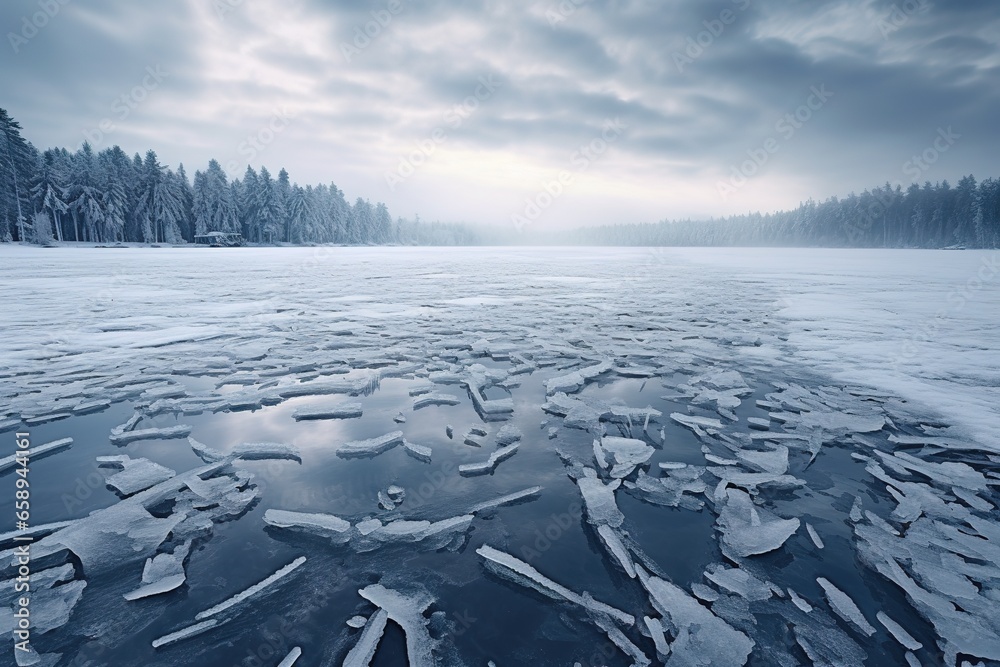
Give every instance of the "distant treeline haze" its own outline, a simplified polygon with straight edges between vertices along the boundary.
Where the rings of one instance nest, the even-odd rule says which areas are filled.
[[[525,230],[480,228],[459,224],[426,223],[391,217],[386,205],[357,197],[352,205],[333,183],[301,187],[282,168],[275,177],[263,166],[259,172],[248,166],[242,178],[230,180],[216,159],[190,181],[182,165],[175,171],[159,163],[155,151],[129,157],[118,145],[96,152],[86,143],[74,152],[57,147],[40,152],[22,137],[20,125],[0,108],[0,241],[57,241],[173,243],[192,242],[197,235],[215,231],[241,233],[249,243],[291,243],[456,245],[528,243],[689,246],[736,246],[755,245],[859,247],[997,247],[1000,243],[1000,181],[992,178],[979,182],[967,175],[953,187],[947,182],[880,187],[841,199],[835,197],[818,204],[812,200],[791,211],[766,214],[755,213],[705,221],[668,221],[652,224],[615,224],[572,231],[547,232],[542,218]]]

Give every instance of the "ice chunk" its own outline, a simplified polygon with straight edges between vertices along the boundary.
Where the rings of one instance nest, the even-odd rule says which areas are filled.
[[[21,450],[16,454],[0,459],[0,475],[18,466],[18,457],[20,456],[22,461],[26,458],[31,462],[58,452],[70,447],[73,442],[73,438],[64,438],[30,448],[29,450]]]
[[[623,541],[616,531],[606,524],[598,527],[597,531],[607,551],[612,555],[614,559],[631,578],[636,578],[635,566]]]
[[[125,599],[131,601],[160,594],[174,590],[182,585],[186,579],[183,564],[189,552],[191,543],[187,542],[175,549],[174,553],[162,553],[146,561],[142,577],[143,587],[124,595]]]
[[[153,640],[152,644],[153,648],[159,648],[197,635],[203,633],[219,624],[218,619],[211,619],[183,628],[177,631]]]
[[[33,538],[34,542],[74,523],[74,520],[66,521],[35,525],[23,530],[16,530],[0,534],[0,550],[10,549],[27,538]]]
[[[514,426],[510,425],[504,425],[498,432],[496,437],[498,445],[505,446],[513,444],[520,441],[523,436],[521,430]]]
[[[404,438],[402,431],[396,431],[379,437],[364,440],[348,442],[342,445],[337,451],[337,456],[345,458],[374,457],[391,449],[396,446],[403,444]]]
[[[915,651],[921,649],[924,645],[915,639],[900,625],[883,612],[879,611],[877,614],[877,619],[901,645],[910,650]]]
[[[766,431],[770,430],[770,419],[766,419],[754,417],[750,417],[747,421],[750,428],[755,430]]]
[[[640,568],[636,568],[640,581],[649,594],[652,605],[663,617],[663,621],[676,637],[670,646],[670,656],[667,665],[704,665],[738,667],[745,664],[755,644],[748,636],[734,628],[680,588],[669,582],[649,574]]]
[[[413,409],[418,410],[430,406],[453,406],[458,405],[462,402],[459,398],[453,395],[444,393],[429,393],[418,397],[413,400]]]
[[[641,440],[620,437],[606,436],[599,441],[599,449],[603,456],[598,462],[605,470],[609,464],[611,466],[610,475],[615,478],[622,478],[628,476],[637,467],[647,462],[654,452],[654,448]]]
[[[244,460],[289,460],[301,463],[301,456],[297,448],[292,445],[283,443],[243,443],[236,446],[231,453],[233,457]]]
[[[605,524],[615,528],[621,526],[624,520],[624,516],[617,507],[614,491],[620,486],[622,480],[616,480],[608,485],[600,480],[592,469],[587,468],[584,472],[585,476],[576,480],[585,504],[588,521],[595,526]]]
[[[377,495],[378,500],[378,504],[381,509],[388,511],[395,509],[395,503],[387,494],[380,490]]]
[[[729,568],[720,564],[714,564],[709,566],[705,573],[706,578],[721,588],[728,590],[750,601],[757,601],[766,600],[772,597],[773,593],[771,584],[755,577],[739,567]]]
[[[30,590],[31,629],[37,634],[47,633],[63,626],[68,622],[73,610],[79,601],[87,584],[84,580],[65,581],[72,579],[74,573],[72,565],[67,565],[31,573]],[[15,590],[15,580],[11,579],[0,583],[0,599],[4,603],[0,610],[0,632],[8,636],[16,626],[13,610],[15,600],[26,594],[26,590]]]
[[[683,414],[683,413],[670,413],[670,417],[675,421],[691,429],[697,434],[701,433],[703,429],[710,429],[721,430],[724,428],[722,423],[717,419]]]
[[[402,502],[405,492],[403,488],[396,485],[391,485],[386,492],[389,497],[396,503]]]
[[[787,590],[790,598],[794,605],[802,611],[806,613],[812,612],[813,608],[807,601],[800,596],[792,589],[788,588]]]
[[[112,428],[111,433],[114,435],[119,435],[133,430],[142,417],[141,413],[137,411],[124,423]]]
[[[807,522],[806,525],[807,532],[809,536],[814,544],[818,549],[823,549],[824,545],[823,541],[810,523]]]
[[[767,451],[741,450],[736,453],[737,458],[741,461],[763,472],[767,472],[777,475],[782,475],[787,472],[789,463],[788,456],[789,451],[787,447],[779,445]]]
[[[459,466],[459,473],[464,476],[473,476],[487,474],[493,472],[498,464],[514,455],[517,451],[519,447],[516,443],[508,446],[499,448],[490,455],[487,461],[479,463],[463,464]]]
[[[349,403],[342,403],[326,407],[306,408],[298,409],[293,412],[292,416],[296,421],[319,420],[338,420],[358,418],[362,417],[363,413],[362,404],[358,402],[351,402]]]
[[[612,369],[612,365],[610,361],[604,361],[595,365],[581,369],[560,377],[550,379],[546,381],[546,393],[550,395],[558,392],[571,393],[579,390],[588,381]]]
[[[418,592],[407,595],[375,583],[360,590],[359,594],[386,612],[387,617],[397,623],[404,630],[409,667],[432,667],[436,664],[434,653],[437,643],[429,634],[428,621],[423,612],[436,600],[426,592]]]
[[[669,653],[671,652],[664,633],[664,629],[659,620],[644,615],[643,622],[654,644],[657,653],[661,660],[665,660]]]
[[[781,547],[800,526],[800,519],[780,519],[763,508],[755,506],[747,493],[738,489],[727,489],[725,505],[720,513],[717,524],[722,534],[723,552],[729,556],[744,557],[770,552]]]
[[[133,442],[147,440],[184,438],[188,437],[193,429],[189,426],[185,425],[178,425],[176,426],[161,428],[150,428],[111,434],[110,439],[111,443],[117,446],[122,446]]]
[[[821,577],[816,580],[824,590],[831,607],[841,618],[857,627],[865,636],[872,636],[876,630],[867,620],[861,611],[850,597],[826,579]]]
[[[210,447],[200,442],[189,436],[188,441],[194,453],[206,463],[213,463],[224,460],[227,456],[222,452]]]
[[[426,446],[413,443],[407,440],[404,440],[403,445],[407,454],[414,458],[423,462],[430,462],[432,457],[432,449]]]
[[[360,615],[357,615],[350,618],[346,623],[350,627],[357,629],[364,627],[368,623],[368,618]]]
[[[294,647],[276,667],[292,667],[297,662],[298,658],[302,655],[302,651],[300,647]]]
[[[268,525],[277,528],[300,531],[315,534],[329,539],[336,544],[345,543],[350,539],[351,524],[341,518],[328,514],[294,512],[275,509],[267,509],[262,520]]]
[[[515,557],[484,544],[477,551],[488,569],[501,577],[533,589],[551,598],[572,603],[592,612],[603,614],[622,625],[631,626],[635,621],[634,617],[620,610],[595,600],[586,593],[578,594],[546,577],[533,567]]]
[[[107,456],[96,458],[101,467],[110,466],[119,468],[120,472],[107,476],[106,483],[124,496],[128,496],[151,487],[175,476],[175,471],[143,458],[133,459],[128,456]]]
[[[731,467],[709,467],[708,471],[727,484],[745,488],[756,495],[758,487],[763,487],[771,489],[792,489],[801,487],[805,485],[805,481],[790,475],[780,475],[768,472],[760,473],[741,472],[739,469]]]
[[[388,618],[387,610],[379,608],[368,620],[361,617],[355,617],[348,622],[350,626],[352,621],[361,620],[361,625],[352,625],[352,627],[365,627],[356,643],[349,652],[342,663],[342,667],[369,667],[385,629]]]
[[[543,488],[539,486],[535,486],[516,492],[476,504],[469,509],[469,514],[475,514],[504,505],[511,504],[524,499],[536,496]]]
[[[697,511],[704,503],[688,494],[703,494],[709,488],[702,479],[705,469],[699,466],[689,466],[685,464],[680,468],[665,468],[666,476],[657,479],[649,476],[640,469],[635,483],[627,481],[624,483],[631,493],[652,504],[674,507],[682,507]]]
[[[339,380],[318,380],[303,382],[285,387],[277,391],[279,396],[286,399],[296,397],[335,394],[346,394],[357,395],[370,392],[373,388],[378,386],[381,375],[377,372],[365,372],[354,378]]]
[[[260,582],[216,605],[195,615],[195,621],[201,621],[224,612],[268,591],[274,585],[306,562],[306,557],[299,557],[294,560]]]

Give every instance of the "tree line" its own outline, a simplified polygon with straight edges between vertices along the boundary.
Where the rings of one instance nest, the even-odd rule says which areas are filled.
[[[708,220],[665,221],[649,224],[618,224],[556,232],[488,228],[391,218],[387,206],[358,197],[352,205],[334,184],[301,187],[282,168],[274,178],[265,166],[258,171],[248,166],[242,178],[231,180],[215,159],[190,182],[182,164],[174,171],[160,163],[154,150],[129,157],[118,145],[96,152],[86,142],[74,152],[59,147],[40,152],[21,136],[21,126],[0,108],[0,241],[56,241],[182,243],[209,232],[239,232],[250,243],[464,245],[538,243],[661,246],[802,246],[891,248],[1000,247],[1000,180],[990,177],[978,183],[972,175],[961,178],[954,188],[947,182],[882,186],[843,198],[833,197],[819,203],[809,200],[793,210],[766,214],[752,213]]]
[[[795,246],[893,248],[945,248],[949,247],[1000,248],[1000,179],[988,178],[979,183],[970,175],[961,178],[953,188],[947,180],[936,183],[912,184],[905,188],[888,184],[842,198],[832,197],[820,203],[810,200],[793,210],[766,214],[751,213],[704,221],[684,220],[645,224],[618,224],[578,230],[571,240],[579,244],[661,246]]]
[[[419,244],[423,245],[474,244],[478,240],[473,230],[461,225],[392,219],[387,206],[358,197],[352,205],[334,184],[303,187],[291,181],[287,170],[281,169],[275,178],[264,166],[258,172],[249,166],[241,179],[230,179],[214,158],[204,171],[196,171],[191,181],[181,164],[175,171],[160,163],[154,150],[129,157],[118,145],[95,152],[88,142],[72,153],[63,147],[40,151],[22,137],[20,124],[0,108],[0,241],[77,241],[101,243],[132,242],[173,244],[194,241],[195,236],[212,232],[240,232],[249,243]]]

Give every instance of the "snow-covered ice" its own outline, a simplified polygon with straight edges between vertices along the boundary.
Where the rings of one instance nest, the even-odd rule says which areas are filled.
[[[239,662],[260,639],[230,617],[259,598],[212,588],[226,570],[212,556],[246,539],[247,552],[330,558],[330,583],[287,581],[266,590],[287,609],[306,605],[323,585],[368,606],[337,608],[342,620],[365,614],[335,648],[298,635],[270,659],[340,664],[354,647],[357,664],[368,664],[387,623],[408,623],[413,659],[458,664],[442,647],[453,642],[479,663],[520,664],[496,642],[485,656],[472,649],[485,624],[464,635],[426,615],[447,612],[467,594],[470,616],[484,616],[496,591],[475,579],[480,562],[564,602],[626,663],[692,664],[798,664],[962,663],[1000,661],[998,490],[1000,486],[1000,345],[994,333],[1000,300],[994,284],[967,289],[986,252],[723,249],[328,249],[248,249],[206,256],[201,248],[106,250],[129,280],[112,284],[93,269],[94,250],[0,247],[0,273],[12,303],[0,343],[0,433],[30,427],[40,443],[75,436],[74,447],[31,451],[33,492],[66,494],[32,516],[36,574],[53,580],[38,596],[38,660],[68,662],[86,639],[109,639],[110,626],[93,621],[95,604],[112,620],[129,619],[108,646],[127,646],[132,633],[153,622],[156,649],[144,661],[167,664],[190,649],[193,662]],[[539,598],[522,595],[496,632],[525,632],[513,625]],[[0,536],[3,585],[12,580],[16,534]],[[189,601],[208,595],[234,603],[210,617]],[[368,604],[352,592],[370,584],[399,593]],[[549,643],[558,633],[549,625],[524,634],[524,645]],[[470,541],[498,545],[492,557],[459,548]],[[465,480],[463,473],[486,472],[517,450],[492,476]],[[175,289],[183,276],[198,276],[198,289]],[[787,618],[787,631],[776,633],[768,618]],[[121,585],[109,597],[104,590],[120,570]],[[824,567],[831,562],[858,563],[861,570]],[[420,580],[427,594],[397,584]],[[583,648],[564,662],[588,661]],[[9,449],[0,469],[16,467]],[[206,464],[190,470],[192,453]]]

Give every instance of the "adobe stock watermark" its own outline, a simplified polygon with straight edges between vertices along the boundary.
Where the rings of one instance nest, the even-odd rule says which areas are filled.
[[[472,94],[443,113],[443,120],[445,125],[434,128],[428,137],[416,142],[415,149],[405,156],[400,156],[398,164],[394,171],[385,171],[384,178],[390,191],[395,192],[397,186],[410,177],[434,155],[440,145],[448,141],[448,129],[458,129],[472,116],[482,103],[490,99],[503,84],[494,74],[479,77],[477,86]]]
[[[353,38],[351,43],[344,42],[340,43],[340,50],[347,63],[351,63],[354,57],[359,55],[373,43],[392,22],[394,17],[401,13],[405,8],[403,0],[389,0],[384,9],[370,11],[371,20],[354,27]]]
[[[244,4],[245,0],[213,0],[213,8],[219,20],[225,20],[225,18],[237,8]]]
[[[101,145],[106,137],[114,132],[118,127],[117,123],[121,123],[127,120],[132,113],[147,100],[150,96],[170,74],[158,64],[144,68],[146,73],[139,84],[113,100],[110,109],[114,116],[101,119],[95,128],[83,131],[84,141],[88,142],[95,148]]]
[[[39,0],[37,4],[40,10],[28,15],[23,16],[20,31],[16,33],[12,31],[8,32],[7,37],[14,53],[18,54],[21,48],[37,35],[41,30],[45,28],[54,17],[58,15],[62,8],[70,2],[70,0]]]
[[[693,63],[704,54],[707,49],[725,32],[726,28],[736,22],[738,16],[749,8],[752,0],[732,0],[737,10],[727,8],[722,10],[716,18],[703,21],[704,28],[693,37],[689,36],[686,39],[687,44],[683,51],[676,51],[671,55],[679,73],[684,73],[684,67]]]
[[[902,170],[905,175],[910,176],[914,183],[939,160],[942,154],[946,153],[962,136],[954,132],[951,126],[947,128],[938,128],[937,135],[930,146],[918,155],[914,155],[902,165]]]
[[[291,123],[298,115],[297,111],[286,106],[274,109],[269,120],[255,132],[248,135],[237,147],[237,154],[246,158],[244,164],[250,164],[282,133],[289,127]],[[225,162],[224,169],[230,179],[241,177],[243,172],[239,170],[241,162],[235,159]]]
[[[554,27],[559,24],[564,22],[570,17],[577,12],[580,7],[588,3],[591,0],[561,0],[555,8],[547,10],[545,15],[550,27]]]
[[[510,216],[512,223],[519,233],[527,225],[537,220],[565,191],[575,180],[574,172],[562,170],[554,180],[543,182],[540,190],[533,196],[526,198],[523,210]],[[577,174],[586,172],[593,163],[605,155],[613,144],[620,140],[625,131],[629,126],[618,118],[605,120],[601,134],[586,144],[580,146],[570,157],[569,162]]]
[[[963,136],[955,132],[950,125],[947,129],[938,128],[938,133],[931,145],[919,154],[913,156],[902,165],[902,172],[906,175],[911,177],[911,182],[918,182],[919,178],[935,164],[943,153],[947,152]],[[871,230],[879,219],[887,214],[894,202],[893,195],[878,188],[873,194],[874,201],[861,212],[861,218],[858,222],[853,221],[846,223],[845,228],[848,241],[853,244],[862,236]],[[898,181],[893,184],[896,188],[902,188],[904,182]]]
[[[952,289],[946,297],[948,306],[940,309],[932,318],[919,325],[901,345],[899,355],[893,360],[893,364],[898,366],[901,362],[911,360],[918,355],[918,344],[930,342],[940,330],[946,321],[963,310],[967,304],[974,301],[977,295],[989,286],[994,284],[1000,276],[1000,253],[994,252],[991,256],[983,259],[973,275],[962,284]]]
[[[884,39],[888,39],[891,35],[902,28],[917,14],[925,14],[933,5],[927,0],[905,0],[900,4],[893,4],[885,15],[879,18],[876,24]]]
[[[826,89],[825,85],[810,87],[810,93],[805,102],[792,112],[786,114],[776,122],[774,128],[776,135],[769,137],[758,147],[747,150],[748,159],[730,167],[730,176],[726,181],[721,180],[717,182],[717,191],[723,201],[728,201],[729,197],[745,186],[750,178],[754,177],[769,162],[771,157],[780,151],[783,142],[791,140],[802,127],[812,119],[815,114],[825,106],[834,93]]]

